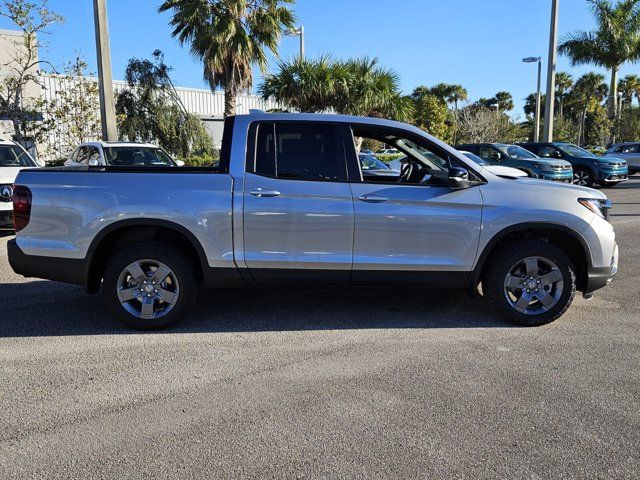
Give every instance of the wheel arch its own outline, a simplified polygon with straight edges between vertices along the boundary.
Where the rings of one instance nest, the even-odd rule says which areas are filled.
[[[587,242],[581,234],[572,228],[563,225],[546,223],[526,222],[507,227],[497,233],[487,244],[478,256],[475,268],[469,277],[466,287],[467,291],[473,294],[477,293],[477,285],[481,281],[487,262],[494,253],[498,252],[501,244],[524,238],[545,238],[566,252],[576,269],[577,289],[582,292],[586,286],[589,268],[592,267],[592,259],[590,249]]]
[[[199,240],[185,227],[174,222],[160,219],[128,219],[113,223],[101,230],[92,241],[87,253],[86,288],[89,293],[96,293],[100,286],[100,282],[109,254],[118,248],[139,241],[156,240],[178,245],[192,260],[201,280],[204,274],[204,268],[208,265],[206,254]]]

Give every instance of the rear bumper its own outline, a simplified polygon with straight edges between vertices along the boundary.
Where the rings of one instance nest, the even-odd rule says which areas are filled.
[[[8,242],[7,249],[9,264],[15,273],[28,277],[32,277],[85,286],[86,282],[86,261],[83,259],[71,259],[28,255],[23,252],[17,244],[16,240],[14,238]]]

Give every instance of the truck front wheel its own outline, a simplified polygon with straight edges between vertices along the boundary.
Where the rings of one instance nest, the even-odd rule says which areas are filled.
[[[512,242],[500,250],[500,254],[491,257],[483,279],[483,293],[495,309],[508,320],[519,325],[536,326],[551,322],[563,315],[572,303],[576,289],[576,279],[573,266],[567,254],[558,247],[542,239],[526,239]]]
[[[126,325],[131,328],[143,330],[158,330],[172,326],[188,313],[195,302],[198,285],[197,275],[191,261],[180,250],[169,244],[158,242],[139,242],[125,247],[108,260],[104,275],[101,293],[108,309]]]

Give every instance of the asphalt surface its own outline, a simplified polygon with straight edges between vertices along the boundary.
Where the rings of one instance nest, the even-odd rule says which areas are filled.
[[[455,478],[639,478],[640,463],[640,176],[625,184],[606,191],[614,203],[613,218],[621,251],[620,273],[614,282],[589,302],[579,297],[566,315],[551,325],[533,329],[514,327],[497,319],[482,300],[471,300],[458,291],[314,290],[211,292],[201,298],[191,318],[173,332],[140,334],[124,330],[104,313],[99,298],[85,295],[79,287],[17,277],[7,265],[5,244],[9,236],[0,237],[0,478]]]

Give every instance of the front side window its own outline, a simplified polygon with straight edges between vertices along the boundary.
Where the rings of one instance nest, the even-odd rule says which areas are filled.
[[[0,167],[34,167],[37,165],[26,152],[20,148],[14,145],[0,145]]]
[[[503,158],[503,154],[497,150],[491,147],[480,147],[478,151],[478,156],[483,159],[491,163],[495,163],[500,162]]]
[[[501,145],[497,148],[509,157],[513,159],[520,160],[531,160],[537,158],[536,156],[527,150],[519,146],[515,145]]]
[[[346,178],[344,158],[335,126],[329,124],[315,123],[301,124],[276,122],[259,124],[256,135],[254,172],[261,175],[283,179],[314,181],[340,181]]]
[[[620,147],[620,148],[616,150],[616,152],[623,153],[637,153],[637,145],[625,145],[627,146]]]
[[[598,158],[590,152],[575,145],[569,144],[565,144],[558,147],[558,148],[565,153],[571,156],[577,157]]]
[[[160,148],[156,147],[126,146],[113,146],[111,147],[104,147],[104,152],[106,164],[112,166],[177,166],[169,155]]]
[[[75,160],[78,163],[84,164],[88,164],[90,153],[89,147],[85,146],[82,146],[78,149]]]
[[[545,158],[562,158],[562,156],[561,152],[554,147],[548,146],[540,146],[539,156]]]

